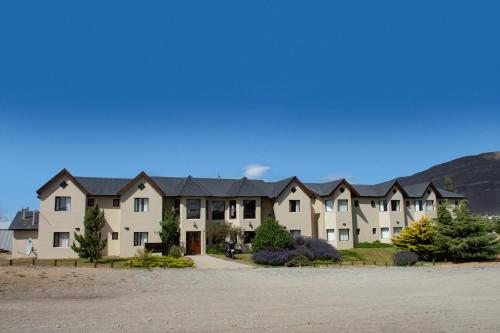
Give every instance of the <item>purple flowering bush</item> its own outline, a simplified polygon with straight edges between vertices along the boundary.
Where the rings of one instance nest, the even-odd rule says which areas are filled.
[[[254,253],[252,256],[253,261],[258,264],[276,266],[282,266],[293,257],[297,254],[298,251],[285,249],[286,250],[278,250],[278,251],[270,249],[265,249]]]
[[[314,238],[308,237],[300,237],[296,242],[295,248],[300,252],[312,260],[320,259],[324,259],[335,260],[337,261],[341,259],[341,253],[333,246],[325,240],[321,239]],[[305,248],[302,250],[300,249]]]
[[[402,251],[394,253],[393,257],[393,261],[394,265],[399,266],[405,266],[414,265],[416,264],[418,260],[418,256],[415,252],[407,251]]]

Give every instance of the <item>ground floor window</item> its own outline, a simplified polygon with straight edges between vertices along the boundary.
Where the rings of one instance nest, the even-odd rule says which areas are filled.
[[[244,234],[244,244],[250,244],[255,236],[255,232],[253,231],[245,231]]]
[[[394,227],[393,230],[393,235],[399,235],[401,233],[402,229],[402,227]]]
[[[301,230],[290,230],[290,234],[292,235],[293,239],[298,239],[301,235]]]
[[[112,240],[118,240],[118,232],[112,232]]]
[[[134,232],[134,246],[144,246],[148,241],[148,232]]]
[[[390,237],[390,233],[389,228],[381,228],[381,239],[389,239]]]
[[[69,232],[54,232],[53,247],[69,247]]]
[[[349,239],[349,229],[339,229],[339,241],[348,241]]]
[[[335,239],[335,230],[333,229],[327,229],[327,240],[330,241],[334,241]]]
[[[376,233],[376,228],[372,228],[372,234],[375,235]]]

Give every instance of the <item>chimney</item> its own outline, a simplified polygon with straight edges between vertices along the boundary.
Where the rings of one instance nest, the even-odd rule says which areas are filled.
[[[22,214],[22,218],[23,220],[26,219],[27,214],[29,211],[29,207],[25,207],[27,208],[22,208],[21,210]]]

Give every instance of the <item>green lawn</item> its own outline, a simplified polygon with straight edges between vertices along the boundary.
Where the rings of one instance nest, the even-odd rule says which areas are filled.
[[[386,264],[384,263],[392,264],[392,255],[399,250],[395,248],[355,248],[347,250],[339,250],[342,254],[342,260],[344,263],[354,261],[356,265],[364,261],[368,264],[373,264],[374,261],[378,264]]]

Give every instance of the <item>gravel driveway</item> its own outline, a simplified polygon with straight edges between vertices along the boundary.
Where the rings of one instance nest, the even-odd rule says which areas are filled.
[[[36,268],[20,267],[0,267],[0,332],[254,332],[258,331],[279,332],[500,332],[500,266],[445,268],[441,267],[387,268],[362,267],[326,268],[281,268],[155,270],[57,267]]]
[[[193,256],[187,256],[194,261],[196,268],[201,269],[247,269],[251,268],[251,266],[239,263],[235,261],[216,258],[208,255],[197,255]]]

